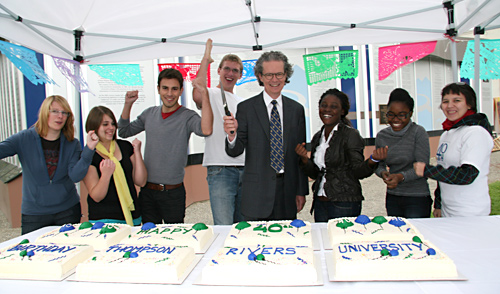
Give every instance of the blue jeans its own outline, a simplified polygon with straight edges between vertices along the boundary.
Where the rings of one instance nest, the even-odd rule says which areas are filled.
[[[362,206],[361,201],[355,202],[329,201],[324,201],[314,200],[314,216],[315,222],[328,222],[329,219],[344,217],[356,217],[360,215]]]
[[[232,225],[232,224],[243,220],[240,210],[241,198],[241,186],[244,168],[243,166],[239,167],[233,166],[207,166],[207,180],[209,188],[210,200],[214,224],[215,225]]]
[[[387,193],[386,194],[386,208],[388,216],[392,216],[408,218],[429,218],[431,213],[432,199],[430,195],[424,196],[399,196]]]
[[[47,226],[54,226],[52,225],[61,226],[67,224],[71,224],[80,223],[82,214],[81,213],[81,206],[79,201],[77,204],[70,208],[64,211],[58,213],[46,215],[28,215],[22,214],[22,233],[23,235],[44,227]]]

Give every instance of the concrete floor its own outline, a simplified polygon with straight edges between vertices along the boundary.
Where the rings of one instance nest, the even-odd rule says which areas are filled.
[[[386,188],[381,179],[374,175],[361,181],[365,200],[363,201],[362,214],[370,216],[386,215],[385,206],[385,194]],[[186,210],[185,223],[193,223],[202,222],[208,224],[213,224],[209,199],[207,200],[191,204]],[[11,228],[4,214],[0,210],[0,243],[21,235],[21,228]],[[489,181],[491,183],[500,180],[500,152],[495,152],[491,154]],[[306,204],[304,210],[298,214],[298,218],[307,221],[313,222],[313,218],[309,213],[310,206],[312,202],[312,196],[311,194],[306,197]],[[435,189],[436,185],[435,181],[429,179],[429,185],[432,193]],[[431,160],[431,164],[435,163],[435,160]]]

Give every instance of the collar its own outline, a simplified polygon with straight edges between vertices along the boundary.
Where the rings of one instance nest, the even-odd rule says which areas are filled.
[[[283,104],[282,96],[281,94],[278,98],[274,99],[270,96],[264,91],[263,92],[263,97],[265,105],[268,106],[270,105],[272,100],[276,100],[277,102],[277,106],[280,105],[282,106]]]

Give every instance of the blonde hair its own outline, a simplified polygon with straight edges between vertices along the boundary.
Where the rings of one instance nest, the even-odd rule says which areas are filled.
[[[60,104],[65,112],[68,112],[68,116],[65,124],[61,131],[66,138],[70,142],[74,140],[74,117],[71,109],[67,101],[64,97],[57,95],[53,95],[46,98],[43,102],[40,108],[37,121],[34,125],[38,134],[42,137],[47,136],[49,128],[48,125],[48,118],[50,114],[50,108],[53,102],[56,102]]]

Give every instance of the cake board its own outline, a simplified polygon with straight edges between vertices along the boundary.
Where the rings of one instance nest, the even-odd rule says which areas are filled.
[[[121,283],[142,284],[169,284],[178,285],[182,284],[189,275],[200,261],[204,255],[200,255],[196,254],[193,260],[189,266],[188,266],[183,274],[177,281],[169,282],[142,282],[120,281],[85,281],[77,280],[76,277],[76,269],[74,270],[72,275],[67,278],[67,281],[76,282],[82,282],[103,283]]]
[[[444,277],[422,278],[393,278],[387,277],[389,278],[373,279],[337,279],[335,273],[335,267],[333,257],[333,252],[329,251],[325,253],[325,258],[327,269],[329,281],[336,282],[356,282],[365,281],[370,282],[370,281],[374,282],[379,281],[467,281],[468,279],[457,270],[457,277]]]
[[[259,284],[259,281],[250,281],[246,283],[235,282],[229,281],[222,283],[215,283],[208,281],[203,280],[202,273],[201,273],[192,285],[220,286],[266,286],[264,287],[271,286],[320,286],[324,285],[323,279],[322,264],[321,258],[319,252],[314,252],[314,260],[317,277],[317,280],[314,282],[308,282],[300,283],[302,282],[293,281],[282,283],[278,282],[274,283]]]

